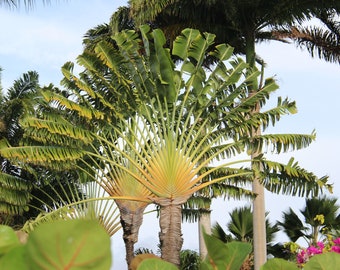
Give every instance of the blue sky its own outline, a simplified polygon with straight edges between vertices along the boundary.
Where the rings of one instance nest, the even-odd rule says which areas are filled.
[[[277,133],[310,133],[315,129],[317,133],[317,140],[309,147],[303,150],[278,156],[278,160],[286,161],[293,155],[301,166],[315,173],[319,176],[330,175],[330,182],[334,183],[334,196],[340,198],[340,127],[339,123],[340,83],[340,69],[338,64],[330,64],[317,59],[312,59],[307,53],[300,50],[291,45],[275,43],[265,43],[257,46],[257,53],[267,62],[266,75],[275,77],[280,87],[273,100],[278,96],[287,97],[296,101],[299,110],[297,114],[282,118],[271,131]],[[76,56],[82,52],[82,38],[87,30],[102,23],[109,22],[110,15],[120,6],[126,5],[127,1],[107,0],[84,1],[80,0],[54,1],[49,5],[37,5],[34,9],[27,12],[23,7],[19,10],[10,10],[0,6],[0,66],[4,69],[2,73],[2,85],[5,90],[12,85],[13,81],[29,70],[36,70],[40,75],[41,85],[53,83],[57,86],[62,78],[60,68],[66,61],[75,61]],[[297,210],[302,208],[304,199],[267,194],[267,209],[270,213],[270,218],[273,222],[281,217],[281,212],[291,207]],[[157,250],[158,228],[157,220],[152,215],[148,215],[141,229],[140,241],[137,245]],[[244,201],[239,202],[216,200],[213,205],[212,222],[218,221],[223,227],[226,223],[228,214],[235,205],[250,204]],[[123,245],[120,233],[113,238],[114,260],[114,269],[123,269],[124,262]],[[184,248],[198,249],[196,224],[184,224],[183,228],[185,236]]]

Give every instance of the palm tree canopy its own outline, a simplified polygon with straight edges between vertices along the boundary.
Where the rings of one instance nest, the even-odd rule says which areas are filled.
[[[101,42],[95,48],[96,53],[86,52],[77,59],[87,70],[78,78],[72,74],[72,64],[67,63],[63,68],[65,86],[78,90],[71,99],[58,93],[47,91],[43,92],[44,102],[52,102],[70,111],[72,119],[79,118],[85,123],[95,122],[98,126],[87,129],[77,127],[63,116],[56,119],[53,115],[46,114],[45,119],[27,119],[22,122],[27,128],[27,132],[44,143],[48,140],[56,144],[65,143],[64,147],[47,147],[33,146],[2,150],[6,155],[16,152],[36,163],[45,164],[48,160],[50,165],[70,165],[92,151],[87,145],[91,144],[95,138],[107,146],[110,141],[114,151],[118,151],[125,155],[124,151],[111,143],[116,140],[115,136],[129,139],[121,129],[127,119],[137,127],[134,134],[137,145],[132,145],[127,141],[125,146],[136,152],[135,157],[126,157],[138,167],[144,175],[140,177],[131,171],[131,175],[159,196],[173,198],[175,193],[181,197],[186,197],[201,188],[208,186],[211,182],[196,185],[205,177],[217,169],[213,167],[198,177],[194,175],[216,157],[227,157],[247,148],[261,148],[273,143],[278,153],[285,151],[306,147],[314,139],[314,135],[263,135],[253,140],[246,139],[252,128],[261,126],[264,128],[278,120],[280,115],[294,112],[294,103],[279,99],[278,107],[256,114],[251,113],[252,108],[259,102],[264,104],[269,94],[277,89],[275,82],[269,78],[255,96],[247,97],[247,82],[260,74],[257,70],[246,76],[243,82],[238,85],[234,84],[242,78],[247,65],[241,60],[231,60],[232,69],[228,69],[221,62],[209,76],[205,75],[203,64],[207,49],[212,46],[215,36],[207,33],[203,35],[198,31],[190,29],[184,30],[174,43],[171,53],[183,59],[181,66],[177,68],[171,59],[169,50],[163,47],[167,41],[161,31],[157,30],[150,32],[145,26],[141,28],[143,46],[135,31],[124,31],[114,37],[118,50],[109,43]],[[301,194],[312,191],[317,192],[327,179],[317,179],[314,175],[302,170],[293,162],[286,166],[261,159],[267,171],[273,176],[287,180],[290,176],[299,177],[311,185],[302,186]],[[232,54],[232,49],[225,45],[218,45],[211,55],[220,61],[229,59]],[[276,182],[264,177],[268,187],[275,191]],[[223,140],[233,139],[234,143],[217,145]],[[200,134],[204,125],[211,126],[205,134]],[[178,169],[180,164],[187,164],[177,174],[172,170]],[[300,187],[296,186],[286,192],[298,192]],[[136,118],[128,117],[138,111],[140,116]],[[206,159],[205,163],[197,167],[195,163]],[[238,169],[239,173],[246,175],[250,172]],[[191,137],[187,137],[185,129],[191,132]],[[221,175],[216,181],[227,178]],[[35,152],[34,156],[29,154],[33,148]],[[165,120],[161,120],[164,115],[169,115]],[[145,175],[145,167],[150,172]],[[102,153],[96,150],[96,156]],[[144,136],[146,131],[150,138]],[[144,160],[137,162],[135,158]],[[148,141],[153,139],[153,145]],[[113,137],[107,139],[108,134]],[[201,146],[204,151],[198,150]],[[170,186],[164,187],[167,182]],[[98,127],[102,129],[99,134]],[[153,181],[154,176],[158,181]]]
[[[253,152],[271,145],[278,153],[306,147],[314,140],[315,135],[291,134],[260,135],[255,138],[248,138],[253,129],[265,128],[279,120],[281,116],[295,111],[295,104],[286,100],[278,99],[278,106],[263,112],[253,112],[257,104],[265,104],[269,97],[278,87],[273,79],[260,79],[262,73],[256,69],[248,70],[248,65],[241,59],[231,59],[234,50],[225,44],[214,45],[215,35],[187,28],[176,38],[171,49],[165,46],[167,41],[163,32],[143,25],[139,32],[127,30],[113,36],[114,43],[102,41],[95,46],[94,51],[88,50],[78,57],[78,63],[86,69],[78,77],[72,73],[73,63],[66,63],[62,70],[64,75],[63,85],[67,88],[67,93],[54,91],[50,86],[41,93],[42,114],[35,117],[28,117],[21,123],[26,127],[26,136],[34,138],[35,144],[11,148],[4,139],[0,154],[12,159],[55,168],[76,168],[100,185],[109,178],[116,179],[125,173],[146,187],[155,196],[146,198],[129,196],[110,197],[121,200],[134,200],[157,203],[161,209],[160,217],[162,252],[163,258],[178,264],[181,245],[181,205],[194,193],[216,182],[241,176],[261,175],[259,171],[236,165],[249,164],[250,160],[229,159],[245,151]],[[304,171],[294,163],[286,165],[266,161],[261,155],[253,162],[265,164],[266,171],[282,179],[297,178],[305,184],[292,191],[316,193],[328,184],[311,173]],[[216,64],[209,73],[205,72],[204,62],[207,54],[216,59]],[[255,80],[263,81],[254,95],[249,95],[249,83]],[[233,169],[228,173],[208,181],[210,175],[225,167]],[[179,66],[174,63],[172,54],[181,59]],[[268,178],[262,177],[271,186],[277,185]],[[211,166],[215,160],[222,160],[221,165]]]
[[[256,56],[249,55],[253,43],[268,40],[285,40],[273,34],[273,30],[277,30],[295,23],[299,23],[312,17],[321,10],[333,11],[339,11],[340,6],[339,2],[334,0],[328,1],[321,0],[317,1],[291,1],[287,0],[283,1],[273,0],[270,1],[262,0],[253,1],[249,0],[237,1],[239,0],[198,1],[182,0],[142,1],[130,0],[129,4],[131,16],[135,21],[137,26],[141,23],[149,22],[157,27],[161,27],[165,32],[167,37],[172,41],[184,27],[188,27],[197,28],[204,32],[211,32],[217,35],[217,43],[227,43],[234,47],[236,53],[248,54],[249,59]]]
[[[35,95],[39,86],[38,81],[38,75],[35,71],[30,71],[14,82],[13,86],[8,89],[5,95],[3,95],[1,90],[0,111],[0,139],[5,139],[13,145],[17,146],[23,135],[23,130],[19,123],[20,118],[24,115],[25,112],[34,110],[31,101],[32,97]],[[35,176],[13,164],[7,159],[0,155],[0,163],[1,167],[0,180],[1,197],[0,200],[0,213],[7,215],[22,215],[24,211],[28,211],[28,202],[31,200],[32,196],[29,192],[32,188],[32,184],[35,179]],[[13,224],[16,222],[12,220]]]

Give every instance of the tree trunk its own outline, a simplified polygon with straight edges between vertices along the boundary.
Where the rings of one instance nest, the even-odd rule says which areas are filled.
[[[135,244],[138,240],[138,236],[139,230],[143,220],[143,214],[146,207],[147,206],[137,208],[136,210],[132,211],[126,207],[121,207],[123,206],[118,203],[116,204],[118,205],[120,212],[120,218],[123,231],[123,239],[125,244],[126,254],[126,259],[128,267],[128,269],[132,269],[130,267],[131,262],[134,257],[134,246]]]
[[[256,196],[253,202],[253,239],[254,261],[254,270],[259,270],[262,265],[266,262],[267,258],[266,231],[266,221],[265,210],[265,193],[264,186],[260,182],[260,175],[255,171],[259,172],[263,170],[262,166],[258,163],[252,162],[252,168],[255,172],[252,186],[252,190],[256,195]],[[254,159],[261,154],[261,149],[252,154],[251,158]],[[261,131],[259,128],[253,132],[253,136],[261,135]],[[255,111],[259,111],[258,107]]]
[[[201,259],[205,259],[208,253],[207,250],[206,245],[204,241],[203,234],[203,229],[207,234],[211,235],[211,213],[209,212],[207,213],[202,213],[199,219],[198,225],[199,239],[199,250]]]
[[[162,203],[159,203],[160,207],[160,217],[159,221],[160,225],[160,233],[159,233],[161,253],[161,258],[169,262],[175,264],[178,268],[180,265],[180,251],[182,247],[183,241],[181,230],[182,213],[181,206],[182,203],[176,202],[170,199],[162,199]]]
[[[259,270],[260,268],[266,261],[267,254],[266,253],[266,238],[265,215],[265,205],[264,188],[259,181],[260,179],[255,176],[253,182],[252,191],[257,195],[253,202],[253,238],[254,260],[254,270]],[[254,29],[250,27],[247,35],[246,36],[246,61],[249,65],[250,70],[255,67],[255,59],[256,55],[255,50],[255,27]],[[249,86],[250,95],[256,94],[258,90],[258,82],[254,80]],[[252,131],[251,138],[257,135],[261,135],[261,130],[262,129],[258,128]],[[252,153],[251,158],[255,158],[261,154],[261,149]],[[257,164],[252,163],[252,168],[256,170],[262,170]],[[260,104],[257,104],[256,108],[254,108],[253,113],[256,113],[260,111]]]
[[[259,270],[260,268],[266,261],[267,256],[266,251],[266,239],[265,216],[265,206],[264,187],[260,184],[259,179],[254,179],[253,186],[253,192],[257,194],[257,195],[253,202],[253,238],[254,260],[254,269]]]

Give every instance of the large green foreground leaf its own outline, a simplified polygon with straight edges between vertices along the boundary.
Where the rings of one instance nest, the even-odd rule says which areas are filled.
[[[269,260],[259,269],[264,270],[297,270],[299,269],[296,265],[295,263],[278,258],[276,258],[274,259]]]
[[[338,269],[338,268],[340,264],[340,254],[338,253],[333,252],[329,252],[327,253],[321,254],[313,256],[306,264],[304,268],[304,270],[333,270]]]
[[[232,242],[225,244],[218,239],[210,235],[204,234],[204,238],[207,248],[208,252],[208,256],[206,260],[201,264],[201,270],[207,270],[214,269],[239,270],[247,256],[248,256],[252,249],[251,245],[247,243],[239,242]]]
[[[43,224],[32,232],[27,243],[27,262],[31,269],[64,269],[75,270],[88,269],[105,270],[110,269],[111,263],[110,240],[104,229],[96,221],[74,220],[67,221],[59,221]]]
[[[137,270],[176,270],[178,269],[175,265],[165,261],[156,258],[152,258],[150,259],[146,259],[141,262],[138,267]]]
[[[14,231],[11,227],[5,225],[1,225],[0,228],[0,256],[6,253],[11,249],[16,246],[19,245],[19,241],[17,236]]]
[[[0,269],[13,269],[28,270],[33,268],[29,268],[29,266],[26,262],[25,258],[26,250],[24,245],[19,245],[15,247],[11,249],[11,250],[1,257],[0,262]]]

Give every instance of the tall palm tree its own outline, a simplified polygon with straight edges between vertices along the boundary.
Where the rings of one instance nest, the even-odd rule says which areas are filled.
[[[285,27],[301,22],[323,11],[339,11],[340,3],[333,0],[327,1],[281,1],[273,0],[269,1],[263,0],[254,1],[248,0],[244,1],[232,0],[227,1],[221,0],[216,1],[164,0],[160,1],[130,0],[129,4],[131,15],[137,25],[148,22],[152,25],[163,29],[167,37],[171,42],[184,27],[191,27],[199,29],[203,32],[206,31],[217,35],[217,43],[222,42],[226,42],[234,47],[236,53],[244,54],[251,70],[255,65],[256,55],[255,44],[264,40],[278,40],[285,41],[278,35],[273,35],[274,32],[286,31]],[[265,248],[265,227],[264,222],[265,218],[264,195],[264,190],[258,179],[254,179],[253,190],[257,195],[254,201],[254,215],[257,217],[254,219],[255,249],[255,268],[259,269],[266,259]],[[260,135],[260,130],[254,130],[248,135],[253,136]],[[254,81],[252,83],[254,91],[258,88],[258,82]],[[255,152],[251,154],[255,158],[262,153]],[[258,112],[261,107],[254,108],[254,113]],[[116,24],[121,23],[117,20]]]
[[[251,160],[237,160],[237,154],[246,150],[252,151],[271,145],[279,152],[306,147],[313,141],[315,135],[291,134],[274,134],[257,136],[255,142],[247,136],[252,128],[266,127],[294,108],[294,103],[279,99],[277,106],[264,112],[253,114],[253,107],[259,103],[263,104],[277,87],[272,79],[265,80],[255,95],[249,97],[249,82],[262,74],[258,71],[246,72],[247,64],[240,59],[231,60],[232,49],[224,44],[217,46],[211,53],[217,63],[208,76],[204,71],[205,58],[214,41],[214,35],[207,33],[203,35],[198,30],[186,29],[175,40],[171,50],[165,46],[166,38],[160,29],[152,31],[146,26],[141,26],[140,35],[133,31],[124,31],[112,37],[116,46],[104,41],[97,44],[94,53],[86,50],[77,60],[86,69],[78,78],[72,72],[72,64],[68,63],[63,67],[64,83],[71,89],[77,89],[72,96],[66,97],[48,90],[42,92],[43,100],[70,113],[47,114],[40,118],[28,118],[23,122],[27,130],[27,136],[34,135],[37,141],[44,142],[48,139],[49,144],[1,148],[0,154],[8,158],[15,158],[38,164],[62,168],[75,166],[101,185],[113,179],[127,175],[142,184],[152,193],[152,197],[126,195],[112,198],[119,200],[133,200],[147,203],[151,201],[159,206],[160,239],[162,258],[179,265],[179,253],[182,245],[181,228],[181,207],[192,194],[216,182],[239,177],[261,174],[262,183],[271,190],[280,191],[280,180],[291,183],[283,192],[317,194],[323,184],[327,185],[327,178],[319,179],[313,174],[302,169],[294,162],[285,165],[258,157],[252,162],[261,163],[265,173],[235,166]],[[176,55],[181,61],[179,65],[175,65],[172,55]],[[74,118],[89,125],[74,125]],[[217,166],[211,166],[215,160],[223,161]],[[228,174],[219,174],[219,170],[226,170]],[[206,108],[212,109],[208,114]]]

